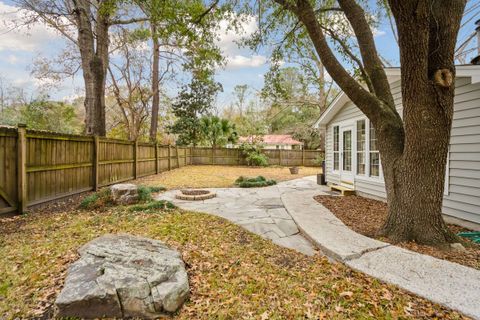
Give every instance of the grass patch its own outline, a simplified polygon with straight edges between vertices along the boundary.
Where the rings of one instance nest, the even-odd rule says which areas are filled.
[[[254,178],[251,178],[240,176],[235,182],[236,185],[242,188],[264,187],[267,186],[275,185],[276,181],[271,179],[269,180],[262,176],[258,176]]]
[[[168,201],[162,200],[158,200],[160,201],[151,201],[146,203],[134,205],[131,206],[127,209],[131,212],[139,212],[141,211],[149,213],[153,212],[157,212],[160,210],[171,210],[176,208],[176,206],[172,203]]]
[[[45,310],[49,310],[63,284],[68,266],[79,257],[75,251],[88,241],[107,233],[126,233],[160,240],[179,250],[186,263],[191,289],[191,296],[184,306],[173,318],[178,320],[195,319],[411,319],[427,318],[462,319],[461,315],[357,272],[339,263],[332,263],[320,255],[311,257],[280,247],[225,220],[214,216],[175,209],[164,215],[151,214],[144,212],[130,212],[127,207],[111,207],[101,213],[90,210],[68,210],[54,214],[46,212],[0,220],[0,268],[1,280],[0,318],[5,319],[45,317]]]

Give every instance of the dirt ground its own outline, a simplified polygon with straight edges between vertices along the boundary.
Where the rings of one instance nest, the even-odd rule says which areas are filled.
[[[299,174],[294,175],[290,174],[289,168],[285,167],[258,167],[234,166],[199,165],[197,166],[188,166],[161,173],[157,175],[150,176],[134,181],[134,183],[154,186],[163,186],[168,189],[189,188],[197,188],[216,187],[220,188],[227,187],[234,187],[235,180],[241,176],[248,177],[256,177],[260,175],[268,179],[273,179],[278,182],[300,178],[306,176],[315,175],[321,172],[321,168],[313,167],[299,167]]]
[[[315,200],[322,204],[338,217],[344,223],[353,230],[366,236],[373,238],[379,238],[380,240],[389,242],[389,239],[377,237],[377,232],[382,226],[387,216],[387,205],[383,202],[358,196],[349,196],[345,197],[333,196],[316,196]],[[460,264],[480,270],[480,245],[477,245],[472,242],[466,241],[465,245],[465,251],[459,251],[422,245],[413,242],[397,243],[396,245],[410,250]],[[448,225],[454,233],[465,231],[470,231],[455,225]]]

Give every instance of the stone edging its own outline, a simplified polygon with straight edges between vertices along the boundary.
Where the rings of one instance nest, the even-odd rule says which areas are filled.
[[[180,190],[180,192],[175,195],[175,199],[176,198],[180,200],[194,201],[198,201],[210,199],[216,197],[216,193],[206,190],[189,189],[185,190]]]
[[[398,286],[410,292],[460,312],[475,319],[480,319],[480,270],[478,270],[404,249],[384,242],[369,238],[355,232],[346,226],[325,207],[312,198],[323,192],[319,189],[305,191],[287,192],[281,195],[282,202],[302,233],[328,256],[342,262],[352,268],[384,281]]]

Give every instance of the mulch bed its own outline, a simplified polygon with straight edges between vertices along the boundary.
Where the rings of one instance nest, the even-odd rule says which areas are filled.
[[[369,237],[392,243],[387,239],[382,237],[378,237],[377,233],[382,226],[387,216],[387,204],[383,202],[358,196],[349,196],[345,197],[320,195],[313,198],[326,207],[344,223],[354,231]],[[466,247],[464,252],[451,249],[421,245],[414,242],[407,242],[397,243],[394,245],[413,251],[428,255],[460,264],[480,270],[480,245],[478,245],[466,240],[464,246]],[[471,231],[455,225],[449,224],[448,227],[455,233],[463,231]]]

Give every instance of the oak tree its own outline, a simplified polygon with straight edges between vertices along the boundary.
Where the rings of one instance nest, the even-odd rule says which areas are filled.
[[[448,229],[442,217],[442,203],[446,163],[453,112],[455,81],[454,53],[456,40],[466,0],[388,0],[388,5],[394,18],[398,32],[398,42],[400,53],[401,82],[403,118],[397,111],[384,67],[374,42],[374,34],[368,20],[369,15],[365,9],[366,2],[351,0],[325,1],[293,0],[271,0],[278,5],[268,11],[272,16],[276,14],[293,24],[299,23],[307,33],[323,65],[335,82],[370,120],[377,134],[387,194],[388,208],[388,218],[380,233],[395,241],[413,241],[426,244],[440,244],[456,241],[455,236]],[[355,48],[350,51],[360,70],[357,76],[352,75],[339,58],[339,54],[331,46],[334,39],[326,34],[329,10],[339,11],[347,19],[354,34]]]

